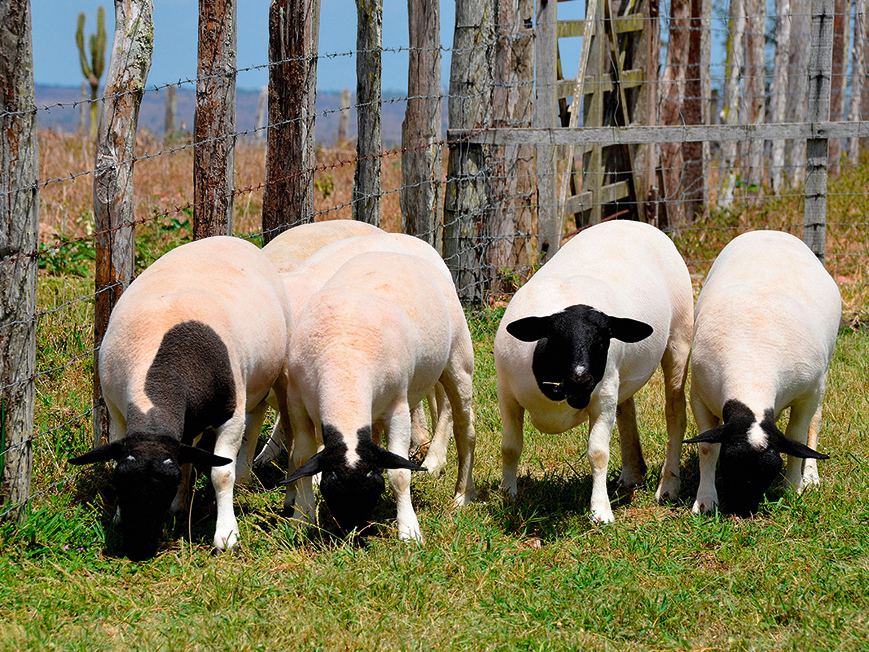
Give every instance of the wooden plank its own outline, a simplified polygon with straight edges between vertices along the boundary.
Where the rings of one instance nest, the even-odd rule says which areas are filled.
[[[3,129],[0,138],[0,188],[19,190],[4,194],[0,204],[0,317],[0,433],[0,514],[8,514],[21,522],[27,517],[26,505],[30,495],[35,390],[33,377],[36,364],[36,306],[38,259],[28,254],[37,249],[39,192],[38,181],[37,118],[34,108],[33,60],[30,0],[9,0],[0,4],[0,80],[0,114],[4,114]]]
[[[594,76],[586,75],[584,95],[589,95],[597,91],[611,92],[615,89],[615,85],[612,76],[606,72],[598,82]],[[622,86],[626,89],[642,87],[645,82],[643,70],[635,69],[624,71],[624,77],[622,80]],[[556,94],[558,98],[565,98],[572,97],[576,83],[575,78],[559,80],[556,85]]]
[[[353,218],[380,226],[381,169],[382,165],[381,107],[382,46],[383,0],[356,0],[357,10],[357,52],[356,61],[357,83],[357,159],[352,196],[353,200]]]
[[[507,128],[491,129],[481,132],[470,130],[448,130],[448,139],[465,138],[474,143],[507,145],[512,144],[545,144],[551,146],[565,146],[572,143],[587,145],[598,144],[603,145],[678,142],[701,142],[705,140],[728,142],[744,141],[756,138],[766,140],[777,138],[834,138],[869,137],[869,121],[845,122],[824,122],[787,123],[752,125],[689,125],[667,126],[592,127],[544,129]]]
[[[95,174],[93,192],[96,253],[94,342],[94,405],[93,416],[95,445],[108,441],[110,427],[107,410],[101,394],[97,361],[99,348],[106,329],[111,311],[123,291],[132,280],[134,271],[134,225],[133,166],[138,112],[151,62],[153,47],[153,5],[151,0],[115,0],[116,24],[99,123],[95,157]]]
[[[557,19],[556,4],[553,0],[538,0],[536,22],[537,27],[536,50],[536,74],[535,127],[549,131],[557,126],[555,87],[556,81],[556,23]],[[557,251],[560,241],[560,224],[557,202],[557,178],[556,149],[544,139],[533,143],[537,145],[538,213],[537,249],[539,258],[538,262],[542,263]]]
[[[268,243],[283,231],[296,224],[311,221],[314,209],[314,151],[318,34],[320,0],[274,0],[269,7],[269,37],[268,50],[269,62],[267,151],[266,162],[266,184],[263,195],[262,226],[264,243]]]
[[[808,102],[807,117],[809,121],[818,123],[829,120],[830,109],[832,57],[833,46],[834,0],[812,0],[812,28],[808,72]],[[825,255],[826,205],[827,195],[828,137],[809,137],[806,148],[806,171],[804,217],[804,240],[823,264]]]
[[[194,187],[193,232],[195,239],[218,235],[232,235],[233,221],[235,169],[234,165],[236,96],[235,81],[236,55],[236,0],[199,0],[199,25],[196,106],[194,121],[194,159],[193,182]]]
[[[621,34],[642,31],[649,20],[641,14],[632,14],[627,16],[617,17],[613,20],[614,27],[617,34]],[[558,20],[557,34],[558,38],[565,38],[582,37],[584,28],[584,19],[579,19],[575,20]]]
[[[570,215],[592,209],[597,204],[605,204],[632,197],[630,187],[627,181],[619,181],[612,184],[606,184],[602,185],[599,192],[600,196],[596,199],[591,191],[585,191],[580,194],[568,197],[565,202],[565,212]]]

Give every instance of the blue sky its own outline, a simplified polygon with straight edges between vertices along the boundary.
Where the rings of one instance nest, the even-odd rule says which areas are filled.
[[[31,0],[33,27],[35,82],[41,84],[79,87],[82,79],[75,40],[76,19],[80,11],[86,12],[85,35],[95,32],[97,6],[104,5],[106,12],[106,29],[111,42],[114,25],[114,3],[110,0]],[[197,0],[154,0],[155,49],[147,86],[161,85],[196,77],[198,8]],[[238,68],[267,64],[269,0],[238,0]],[[356,50],[356,6],[354,0],[321,0],[320,55],[333,55]],[[346,87],[355,91],[355,58],[347,55],[322,57],[318,64],[318,85],[321,91],[336,91]],[[407,47],[407,0],[384,0],[383,45],[388,48]],[[384,52],[383,57],[383,91],[407,91],[407,53]],[[442,0],[442,43],[451,44],[454,25],[454,0]],[[267,84],[267,69],[239,73],[237,84],[241,89],[257,89]],[[445,56],[442,78],[444,86],[448,81],[448,60]]]

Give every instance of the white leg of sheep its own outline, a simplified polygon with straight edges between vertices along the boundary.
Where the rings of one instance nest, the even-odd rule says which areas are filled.
[[[452,416],[451,407],[442,384],[438,382],[434,391],[429,394],[429,402],[433,416],[434,432],[426,457],[422,465],[432,477],[438,477],[446,463],[449,439],[452,423]]]
[[[813,443],[808,443],[813,425],[820,422],[821,406],[821,395],[793,405],[790,410],[789,420],[785,435],[790,438],[802,444],[806,444],[815,449],[817,445],[817,426],[814,430]],[[795,457],[788,455],[787,460],[785,478],[787,485],[799,493],[805,488],[803,463],[814,462],[814,474],[815,480],[812,484],[818,484],[817,469],[817,461]]]
[[[619,435],[622,463],[622,469],[619,479],[620,484],[626,488],[635,487],[643,482],[647,468],[642,452],[637,425],[634,398],[630,397],[618,405],[616,413],[616,423]]]
[[[710,512],[718,502],[717,490],[715,484],[715,475],[721,444],[699,443],[698,448],[700,467],[700,482],[697,497],[692,507],[692,513]],[[719,420],[701,401],[692,399],[692,407],[699,434],[715,428],[719,425]]]
[[[449,364],[441,380],[451,411],[458,461],[458,470],[454,501],[455,506],[461,507],[474,500],[475,492],[472,474],[476,440],[472,400],[473,389],[472,384],[473,368],[471,364]],[[472,353],[465,352],[462,360],[473,360]]]
[[[523,432],[524,410],[518,402],[504,392],[499,392],[499,405],[503,429],[501,446],[502,470],[501,490],[510,498],[515,498],[518,492],[517,485],[518,466],[524,443]]]
[[[662,468],[660,481],[655,497],[658,502],[677,499],[680,489],[680,462],[681,450],[687,424],[685,387],[688,371],[690,355],[690,335],[682,345],[669,345],[662,359],[662,368],[664,379],[665,401],[665,414],[668,437],[666,456]]]
[[[245,432],[236,463],[236,484],[248,484],[250,480],[253,460],[268,405],[264,400],[246,415]]]
[[[817,460],[813,458],[806,458],[803,462],[803,486],[820,485],[820,483]],[[819,402],[817,409],[810,423],[807,444],[812,450],[817,450],[818,441],[822,411],[822,404]]]
[[[593,521],[598,523],[613,522],[614,518],[606,485],[606,478],[608,469],[610,441],[615,424],[619,381],[617,373],[611,375],[607,384],[601,383],[597,400],[589,404],[589,430],[588,457],[592,474],[591,517]]]
[[[295,481],[294,486],[288,484],[284,508],[289,511],[290,506],[294,506],[293,520],[302,525],[314,525],[316,521],[316,505],[313,490],[313,482],[311,476],[306,476]],[[292,458],[293,466],[297,469],[312,456],[317,453],[317,443],[314,424],[308,420],[307,426],[293,429]],[[298,422],[294,421],[294,425]]]
[[[224,466],[212,467],[211,478],[215,493],[217,509],[217,521],[214,538],[214,546],[219,550],[229,550],[237,543],[239,532],[233,505],[233,491],[236,475],[236,466],[233,462]],[[243,409],[238,409],[230,419],[218,428],[214,454],[223,457],[233,460],[237,459],[245,432],[246,416]]]
[[[411,471],[407,469],[387,469],[387,475],[396,497],[398,533],[400,539],[423,541],[421,530],[412,503],[410,489]],[[388,421],[388,433],[387,438],[389,451],[403,457],[407,457],[411,440],[411,415],[409,406],[406,405],[395,410]]]

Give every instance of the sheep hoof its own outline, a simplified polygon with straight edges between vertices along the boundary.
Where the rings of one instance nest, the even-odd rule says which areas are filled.
[[[672,478],[667,480],[662,479],[656,492],[655,497],[656,502],[661,503],[665,501],[673,501],[677,500],[680,489],[680,478]]]

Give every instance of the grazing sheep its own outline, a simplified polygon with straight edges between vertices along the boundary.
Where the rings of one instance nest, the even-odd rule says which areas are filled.
[[[834,350],[841,314],[841,297],[835,282],[807,246],[796,237],[783,232],[759,231],[739,235],[722,250],[709,272],[696,306],[692,367],[691,403],[700,435],[687,442],[700,442],[700,483],[693,509],[695,513],[710,511],[718,501],[715,483],[716,464],[719,459],[724,511],[744,516],[755,512],[764,493],[782,468],[781,453],[789,454],[785,478],[790,486],[800,492],[806,484],[818,484],[817,459],[828,459],[816,451],[826,375]],[[784,409],[791,408],[785,435],[774,424]]]
[[[410,495],[410,470],[425,470],[407,460],[411,438],[411,409],[440,381],[452,407],[459,468],[455,501],[460,507],[473,497],[472,465],[475,442],[472,407],[473,348],[468,327],[452,281],[421,257],[399,253],[371,252],[350,257],[307,303],[295,327],[290,346],[289,371],[289,402],[295,470],[285,482],[296,482],[295,518],[313,523],[314,507],[310,476],[322,472],[320,490],[339,526],[346,532],[363,529],[369,521],[375,504],[384,487],[380,469],[386,468],[397,499],[398,530],[400,538],[423,540]],[[387,434],[388,451],[381,449],[374,440],[380,423]],[[323,450],[317,453],[317,438],[324,444]]]
[[[281,273],[290,272],[322,248],[334,242],[350,237],[386,233],[379,228],[366,222],[349,219],[337,219],[298,225],[281,233],[264,246],[262,250]]]
[[[70,461],[73,465],[116,460],[114,482],[117,489],[124,551],[133,560],[154,556],[167,509],[180,510],[186,498],[181,466],[188,462],[211,469],[218,510],[214,544],[219,550],[230,549],[239,538],[232,497],[236,472],[231,462],[250,460],[262,423],[266,396],[274,384],[280,409],[286,415],[286,363],[292,319],[287,295],[276,269],[256,246],[235,237],[213,237],[180,246],[158,259],[129,286],[115,306],[98,356],[103,395],[120,438]],[[217,432],[213,455],[192,446],[195,438],[208,428]],[[244,440],[246,447],[243,456],[237,456]]]
[[[417,256],[427,261],[452,284],[452,277],[445,263],[433,247],[420,239],[409,235],[380,232],[376,234],[350,237],[328,244],[302,262],[292,271],[282,275],[290,300],[293,314],[296,321],[300,317],[309,298],[322,288],[325,284],[342,265],[356,255],[368,252],[384,252],[403,253]],[[423,464],[431,476],[438,476],[446,462],[451,413],[442,387],[438,384],[428,397],[435,433],[429,444],[427,455]],[[253,463],[258,466],[268,463],[276,457],[281,448],[283,440],[283,428],[276,424],[271,436]],[[413,441],[416,446],[422,445],[428,440],[424,414],[420,402],[413,410]],[[293,503],[293,491],[289,488],[287,496],[287,507]]]
[[[646,383],[659,364],[663,367],[666,401],[665,410],[669,442],[656,499],[675,498],[679,490],[679,458],[686,422],[684,385],[687,372],[692,324],[692,289],[687,267],[670,239],[654,227],[639,222],[613,221],[587,228],[563,246],[511,299],[494,340],[498,396],[503,425],[502,452],[502,489],[510,496],[517,495],[517,469],[523,443],[523,421],[526,410],[534,426],[545,433],[562,433],[590,419],[588,454],[593,476],[591,514],[597,523],[614,520],[606,488],[610,440],[614,424],[618,423],[623,465],[620,482],[627,487],[642,482],[646,469],[637,432],[633,395]]]

